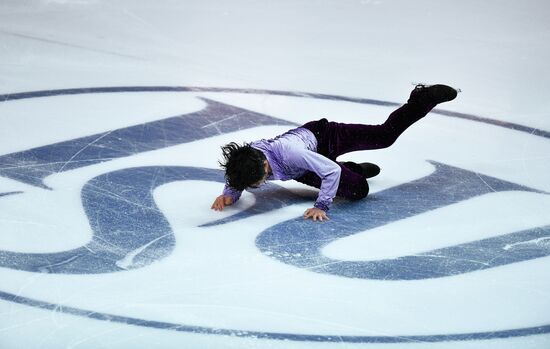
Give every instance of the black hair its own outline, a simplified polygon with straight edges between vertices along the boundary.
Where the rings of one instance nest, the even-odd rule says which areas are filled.
[[[261,151],[254,148],[249,143],[244,143],[242,146],[234,142],[232,142],[221,147],[224,161],[218,163],[225,171],[225,175],[226,181],[230,187],[241,191],[264,179],[265,173],[264,160],[266,160],[265,156]]]

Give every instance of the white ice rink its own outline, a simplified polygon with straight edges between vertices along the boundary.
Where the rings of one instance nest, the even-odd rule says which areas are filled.
[[[546,1],[403,1],[368,0],[346,1],[204,1],[4,0],[0,2],[0,349],[101,348],[403,348],[407,349],[510,348],[550,349],[550,21],[550,4]],[[359,203],[336,199],[327,222],[304,221],[301,214],[314,203],[318,190],[292,181],[275,182],[245,194],[239,202],[220,213],[209,208],[223,187],[223,175],[217,163],[223,144],[274,137],[290,128],[322,117],[341,122],[377,124],[407,99],[414,82],[445,83],[462,89],[457,100],[441,105],[409,129],[391,148],[344,155],[341,160],[374,162],[382,168],[381,174],[369,181],[371,193]]]

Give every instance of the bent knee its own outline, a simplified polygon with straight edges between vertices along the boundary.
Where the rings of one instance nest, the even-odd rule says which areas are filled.
[[[347,197],[348,199],[353,200],[359,200],[364,198],[368,196],[369,191],[369,187],[367,181],[364,181],[362,184],[354,186]]]

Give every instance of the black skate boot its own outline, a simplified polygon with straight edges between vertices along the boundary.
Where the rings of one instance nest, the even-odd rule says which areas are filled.
[[[381,171],[380,167],[375,164],[366,162],[365,163],[361,163],[358,165],[362,168],[363,176],[366,178],[371,178],[377,176],[380,172]]]
[[[411,93],[409,98],[408,103],[419,103],[427,105],[435,105],[441,103],[450,101],[455,99],[458,93],[457,90],[449,86],[440,84],[432,85],[428,85],[418,84]]]
[[[349,169],[358,174],[359,174],[365,178],[370,178],[374,177],[380,173],[380,167],[374,164],[366,162],[364,163],[358,164],[354,162],[348,161],[348,162],[341,163]]]

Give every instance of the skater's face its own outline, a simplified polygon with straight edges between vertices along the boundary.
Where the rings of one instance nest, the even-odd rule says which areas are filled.
[[[259,187],[266,182],[269,175],[270,169],[270,168],[269,164],[267,160],[264,160],[264,174],[261,180],[251,185],[250,187],[254,188],[258,188]]]

